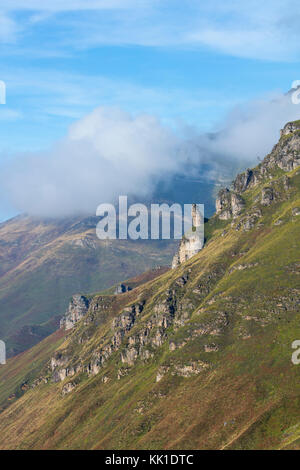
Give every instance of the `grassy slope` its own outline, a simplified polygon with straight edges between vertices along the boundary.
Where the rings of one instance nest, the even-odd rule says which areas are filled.
[[[49,356],[58,348],[65,338],[65,332],[62,330],[57,330],[56,332],[49,336],[29,350],[20,354],[14,358],[8,359],[6,365],[0,367],[0,409],[3,410],[12,402],[19,398],[27,389],[26,384],[34,379],[40,370],[49,360]]]
[[[127,302],[130,306],[136,299],[145,301],[145,309],[130,334],[138,333],[146,322],[153,317],[153,308],[171,291],[176,295],[178,312],[188,313],[189,319],[183,326],[175,328],[174,324],[167,329],[168,338],[161,347],[153,348],[154,357],[149,360],[138,359],[133,367],[125,367],[120,360],[120,351],[115,352],[96,376],[88,377],[84,372],[59,384],[49,382],[28,390],[2,413],[0,418],[1,448],[123,448],[136,449],[140,448],[187,449],[202,448],[249,449],[300,448],[300,396],[299,367],[291,364],[292,342],[300,337],[299,282],[300,216],[292,216],[292,209],[300,206],[300,170],[289,173],[291,184],[288,193],[282,193],[281,200],[268,207],[262,207],[263,216],[249,232],[238,231],[227,222],[220,222],[212,218],[206,229],[207,244],[204,250],[180,267],[122,296],[97,297],[94,302],[104,302],[109,308],[97,310],[92,324],[79,323],[59,348],[70,357],[70,364],[75,364],[79,356],[86,365],[94,350],[106,343],[111,331],[111,321]],[[178,368],[200,360],[208,366],[199,374],[186,378],[177,373]],[[263,184],[245,193],[248,211],[261,190]],[[72,393],[62,397],[62,388],[68,380],[78,385]],[[160,366],[170,367],[161,381],[156,382],[157,371]],[[188,280],[182,288],[177,281],[183,275],[188,275]],[[20,359],[15,357],[11,363],[18,369]],[[85,334],[88,339],[83,345],[77,340]],[[117,369],[122,369],[126,374],[118,380]],[[217,347],[216,351],[206,352],[207,345]],[[169,342],[176,343],[176,350],[170,350]],[[281,188],[282,182],[278,174],[277,188]],[[226,317],[226,323],[220,323],[221,314]],[[40,374],[47,376],[48,372],[45,368]],[[282,225],[274,225],[281,218]]]

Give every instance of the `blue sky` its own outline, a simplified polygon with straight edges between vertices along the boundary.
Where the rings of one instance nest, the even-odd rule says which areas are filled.
[[[299,64],[300,56],[300,4],[295,1],[250,1],[245,2],[213,0],[209,2],[198,0],[43,0],[0,0],[0,79],[5,81],[7,88],[7,105],[0,105],[0,167],[14,156],[34,151],[43,152],[65,137],[71,125],[86,116],[98,107],[117,107],[134,116],[141,113],[157,117],[165,127],[178,128],[178,123],[194,126],[200,132],[214,130],[234,106],[265,96],[274,91],[285,92],[290,88],[292,81],[300,78]],[[8,200],[0,204],[0,220],[19,210]]]

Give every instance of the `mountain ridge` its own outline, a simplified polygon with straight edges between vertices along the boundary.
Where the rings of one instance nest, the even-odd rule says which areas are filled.
[[[274,149],[256,168],[238,175],[231,188],[220,192],[217,199],[217,213],[206,223],[204,248],[192,258],[160,276],[119,295],[99,294],[92,296],[87,313],[69,330],[59,330],[63,338],[48,337],[43,341],[52,352],[42,357],[40,365],[33,374],[9,376],[10,366],[16,371],[34,350],[9,361],[7,367],[0,369],[0,380],[7,376],[5,393],[1,397],[2,408],[0,430],[4,436],[0,448],[61,449],[278,449],[300,449],[300,391],[298,368],[291,361],[293,341],[300,338],[299,238],[300,220],[300,122],[286,124]]]

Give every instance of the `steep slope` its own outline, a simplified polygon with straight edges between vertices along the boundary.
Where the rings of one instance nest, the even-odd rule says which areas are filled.
[[[238,176],[229,190],[221,191],[217,200],[217,213],[205,226],[206,245],[201,252],[172,271],[120,295],[96,295],[90,298],[89,309],[85,316],[66,332],[65,340],[28,380],[22,395],[8,402],[11,379],[7,377],[6,394],[2,393],[3,411],[0,418],[1,448],[17,448],[160,449],[251,449],[300,448],[300,396],[299,367],[291,362],[293,340],[300,340],[300,239],[300,121],[286,125],[278,144],[259,166]],[[18,368],[22,358],[14,358],[0,370],[0,381],[9,368]]]
[[[0,225],[0,338],[7,341],[9,355],[16,354],[33,345],[54,331],[59,326],[59,318],[65,310],[72,295],[78,292],[93,292],[103,290],[125,279],[139,274],[158,265],[169,265],[175,250],[174,244],[167,241],[160,242],[148,240],[135,243],[129,240],[119,240],[108,242],[101,241],[96,236],[95,229],[98,219],[94,217],[51,220],[44,220],[21,216]]]

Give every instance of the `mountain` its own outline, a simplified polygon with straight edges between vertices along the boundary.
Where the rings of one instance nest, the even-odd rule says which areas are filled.
[[[216,213],[205,225],[205,244],[203,249],[189,260],[153,279],[143,279],[130,290],[120,294],[108,292],[73,299],[59,329],[33,348],[9,360],[6,366],[0,366],[1,449],[300,449],[300,397],[299,366],[292,362],[292,344],[300,338],[300,120],[286,125],[276,146],[257,167],[238,175],[230,188],[220,191],[216,203]]]
[[[25,216],[20,216],[0,224],[0,338],[7,342],[8,356],[14,355],[32,346],[57,329],[60,318],[66,309],[71,296],[79,292],[99,292],[125,279],[133,277],[159,265],[170,265],[176,246],[174,242],[145,240],[136,242],[125,240],[101,241],[96,236],[96,225],[99,219],[95,217],[55,219],[42,219]]]

